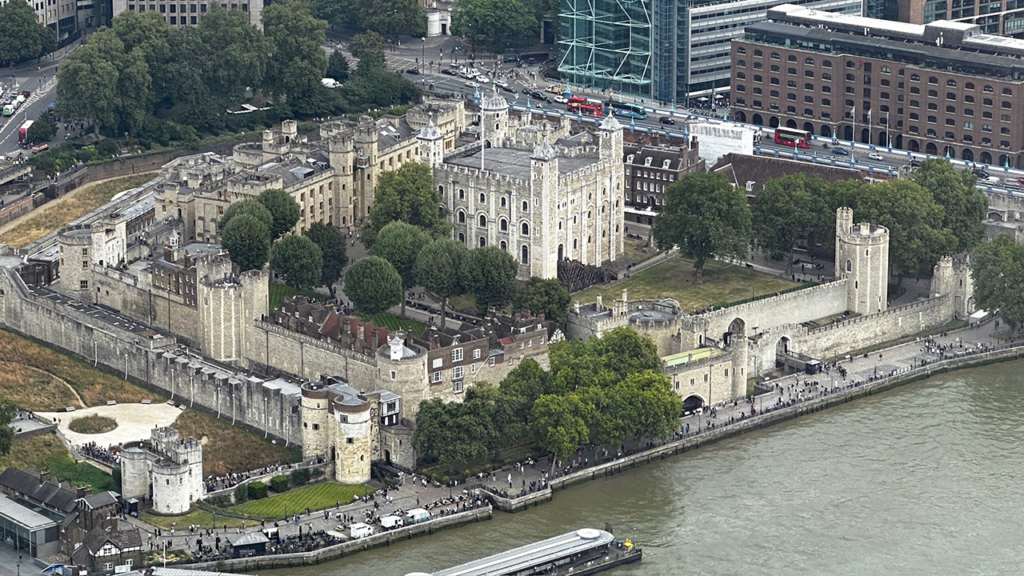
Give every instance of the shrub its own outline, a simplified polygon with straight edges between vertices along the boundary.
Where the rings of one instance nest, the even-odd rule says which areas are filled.
[[[325,475],[324,469],[321,468],[311,469],[311,476],[313,479],[317,479]]]
[[[258,500],[267,497],[268,493],[268,488],[266,484],[256,481],[248,484],[248,496],[249,500]]]
[[[270,487],[274,492],[281,493],[287,491],[288,487],[288,478],[284,475],[278,475],[271,478],[270,483]]]
[[[233,503],[231,501],[229,496],[225,495],[221,495],[219,496],[211,497],[206,499],[205,502],[214,507],[227,509],[231,507]]]
[[[239,485],[234,489],[235,501],[237,503],[242,503],[246,502],[249,498],[248,487],[245,485]]]
[[[291,482],[296,486],[300,486],[304,485],[308,483],[310,479],[310,470],[307,468],[302,468],[291,471]]]

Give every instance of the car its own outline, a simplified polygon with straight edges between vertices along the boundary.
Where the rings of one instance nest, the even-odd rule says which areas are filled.
[[[480,84],[474,81],[471,80],[464,83],[465,86],[472,88],[479,88]]]
[[[1024,185],[1024,177],[1018,177],[1016,180],[1018,183]]]
[[[554,102],[562,104],[564,104],[568,102],[567,98],[561,95],[554,95],[553,98]]]
[[[972,172],[976,177],[985,179],[989,177],[990,175],[988,172],[981,168],[972,168]]]
[[[513,94],[516,94],[516,90],[506,85],[507,86],[500,86],[500,89],[505,92]]]
[[[995,176],[988,176],[983,179],[983,183],[989,185],[997,185],[1001,182],[1000,178],[999,178]]]
[[[676,123],[675,119],[671,117],[661,117],[659,120],[660,123],[668,125],[675,125]]]
[[[916,158],[912,158],[910,162],[910,167],[915,167],[920,166],[921,162],[921,160]]]
[[[451,69],[441,69],[441,74],[452,76],[458,76],[458,73]]]
[[[845,156],[849,156],[849,151],[848,151],[844,148],[837,147],[833,147],[832,150],[833,155]]]
[[[493,83],[502,88],[507,88],[509,84],[505,81],[500,79],[496,79]]]
[[[421,74],[420,70],[419,69],[414,67],[415,68],[410,68],[406,70],[406,73],[413,75],[417,75]]]
[[[525,95],[530,95],[532,92],[533,91],[529,88],[524,87],[523,89],[522,87],[521,93]]]
[[[873,152],[868,155],[869,159],[875,160],[879,160],[879,161],[883,160],[883,156],[879,153],[877,152]]]
[[[485,84],[490,83],[490,79],[484,75],[480,75],[476,77],[476,81],[480,83],[481,84]]]

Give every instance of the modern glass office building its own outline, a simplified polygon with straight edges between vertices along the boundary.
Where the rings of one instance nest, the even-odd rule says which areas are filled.
[[[641,97],[664,103],[683,102],[688,98],[729,90],[730,40],[742,36],[745,26],[763,21],[769,8],[785,3],[805,5],[817,9],[859,15],[863,13],[863,0],[690,0],[560,0],[558,69],[562,77],[571,84]]]

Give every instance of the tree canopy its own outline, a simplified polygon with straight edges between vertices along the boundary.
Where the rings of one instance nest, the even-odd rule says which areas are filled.
[[[1016,332],[1024,322],[1024,292],[1021,288],[1024,284],[1024,246],[1016,242],[1012,236],[1002,234],[997,236],[990,242],[978,244],[973,250],[971,262],[975,301],[979,308],[993,311],[998,310],[999,314]]]
[[[238,266],[241,271],[260,269],[268,262],[270,247],[270,233],[268,227],[261,221],[250,214],[241,214],[232,218],[226,227],[220,230],[221,245],[228,251],[231,261]]]
[[[279,238],[294,228],[300,216],[300,208],[298,204],[288,193],[281,189],[266,189],[256,198],[267,210],[272,216],[270,227],[272,240]]]
[[[17,409],[16,406],[5,398],[0,397],[0,457],[6,456],[10,451],[14,440],[15,432],[14,428],[10,426],[10,422],[14,418]]]
[[[442,239],[434,241],[422,249],[417,258],[414,269],[418,284],[423,286],[441,299],[442,318],[440,320],[442,327],[448,298],[463,293],[465,284],[465,262],[468,257],[468,250],[464,244],[450,239]]]
[[[564,325],[566,320],[567,310],[570,304],[570,295],[557,279],[544,279],[533,277],[517,291],[514,303],[515,309],[527,309],[536,314],[543,313],[546,319]]]
[[[752,226],[753,236],[759,248],[774,260],[785,258],[787,263],[786,272],[790,271],[793,261],[793,249],[800,238],[816,237],[824,238],[833,234],[835,219],[830,214],[827,192],[828,184],[818,176],[799,173],[768,180],[756,197],[752,212]]]
[[[417,285],[415,270],[416,259],[423,247],[430,243],[430,236],[420,228],[401,221],[394,221],[389,223],[381,229],[369,253],[385,259],[394,267],[401,277],[403,290],[407,290]],[[405,316],[405,297],[401,301],[401,314]]]
[[[55,136],[57,128],[56,124],[47,112],[43,111],[36,120],[30,127],[28,131],[27,137],[30,143],[34,144],[48,142]]]
[[[685,174],[665,189],[665,207],[656,220],[652,230],[655,241],[660,249],[668,249],[675,245],[679,246],[681,257],[693,259],[697,284],[702,282],[702,270],[708,260],[717,257],[741,257],[745,255],[751,235],[751,214],[743,192],[734,188],[724,175],[708,172]]]
[[[348,262],[345,239],[338,230],[332,225],[315,221],[305,233],[320,249],[322,257],[321,262],[321,275],[319,281],[319,285],[327,286],[332,296],[335,294],[334,284],[341,279],[342,271]]]
[[[374,203],[369,210],[370,221],[363,231],[362,238],[365,245],[370,249],[380,230],[392,221],[402,221],[424,229],[433,239],[444,238],[450,229],[450,225],[447,221],[440,207],[441,202],[439,193],[434,186],[429,166],[415,162],[406,162],[398,170],[385,172],[381,175],[376,186]]]
[[[323,49],[327,22],[313,16],[307,3],[290,0],[285,2],[271,4],[263,8],[262,15],[265,36],[269,39],[272,49],[267,65],[264,83],[271,93],[287,97],[293,108],[305,114],[312,114],[324,111],[319,104],[330,100],[321,81],[327,69],[327,58]]]
[[[474,48],[481,39],[493,50],[500,52],[510,46],[519,45],[526,41],[535,42],[539,35],[539,21],[536,7],[530,2],[521,0],[461,0],[452,8],[452,34],[469,38]]]
[[[474,294],[478,313],[483,315],[492,307],[500,310],[510,303],[516,294],[516,282],[519,266],[515,258],[505,250],[495,246],[485,246],[469,251],[465,267],[466,287]]]
[[[6,65],[31,58],[35,58],[52,51],[56,46],[56,40],[52,31],[43,24],[38,21],[34,10],[29,2],[8,2],[0,5],[0,64]]]
[[[446,404],[437,399],[422,402],[413,441],[422,459],[452,468],[528,438],[560,458],[566,458],[587,442],[614,448],[627,438],[650,439],[666,437],[676,430],[682,406],[680,398],[672,389],[652,341],[629,328],[617,328],[599,338],[561,342],[550,346],[551,372],[546,372],[533,360],[525,360],[495,388],[477,383],[467,390],[466,402]]]
[[[368,256],[355,262],[345,274],[344,289],[345,294],[353,303],[357,311],[366,314],[375,314],[386,311],[391,307],[400,303],[403,294],[400,275],[389,262],[377,256]]]
[[[314,286],[319,284],[321,279],[322,259],[322,252],[318,245],[306,236],[287,235],[272,245],[270,252],[270,263],[275,272],[283,278],[286,284],[300,290]]]
[[[971,250],[984,238],[984,227],[983,222],[987,214],[988,202],[984,193],[976,187],[977,178],[970,170],[964,169],[957,171],[947,159],[929,159],[922,162],[914,171],[913,180],[925,190],[930,192],[935,202],[943,208],[942,217],[942,226],[952,232],[957,241],[955,249],[960,251]]]
[[[268,209],[260,202],[256,199],[248,199],[232,203],[225,209],[218,222],[218,228],[222,231],[234,217],[244,214],[249,214],[264,224],[269,232],[273,222],[273,217]]]

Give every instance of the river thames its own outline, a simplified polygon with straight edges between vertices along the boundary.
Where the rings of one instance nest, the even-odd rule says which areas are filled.
[[[518,514],[496,513],[492,520],[377,549],[318,566],[264,572],[305,576],[342,575],[400,576],[413,571],[433,571],[581,527],[602,527],[610,521],[619,537],[630,537],[645,550],[643,562],[604,573],[611,575],[744,574],[1022,574],[1024,562],[1024,362],[1011,362],[943,375],[763,430],[731,439],[625,473],[556,492],[551,502]]]

